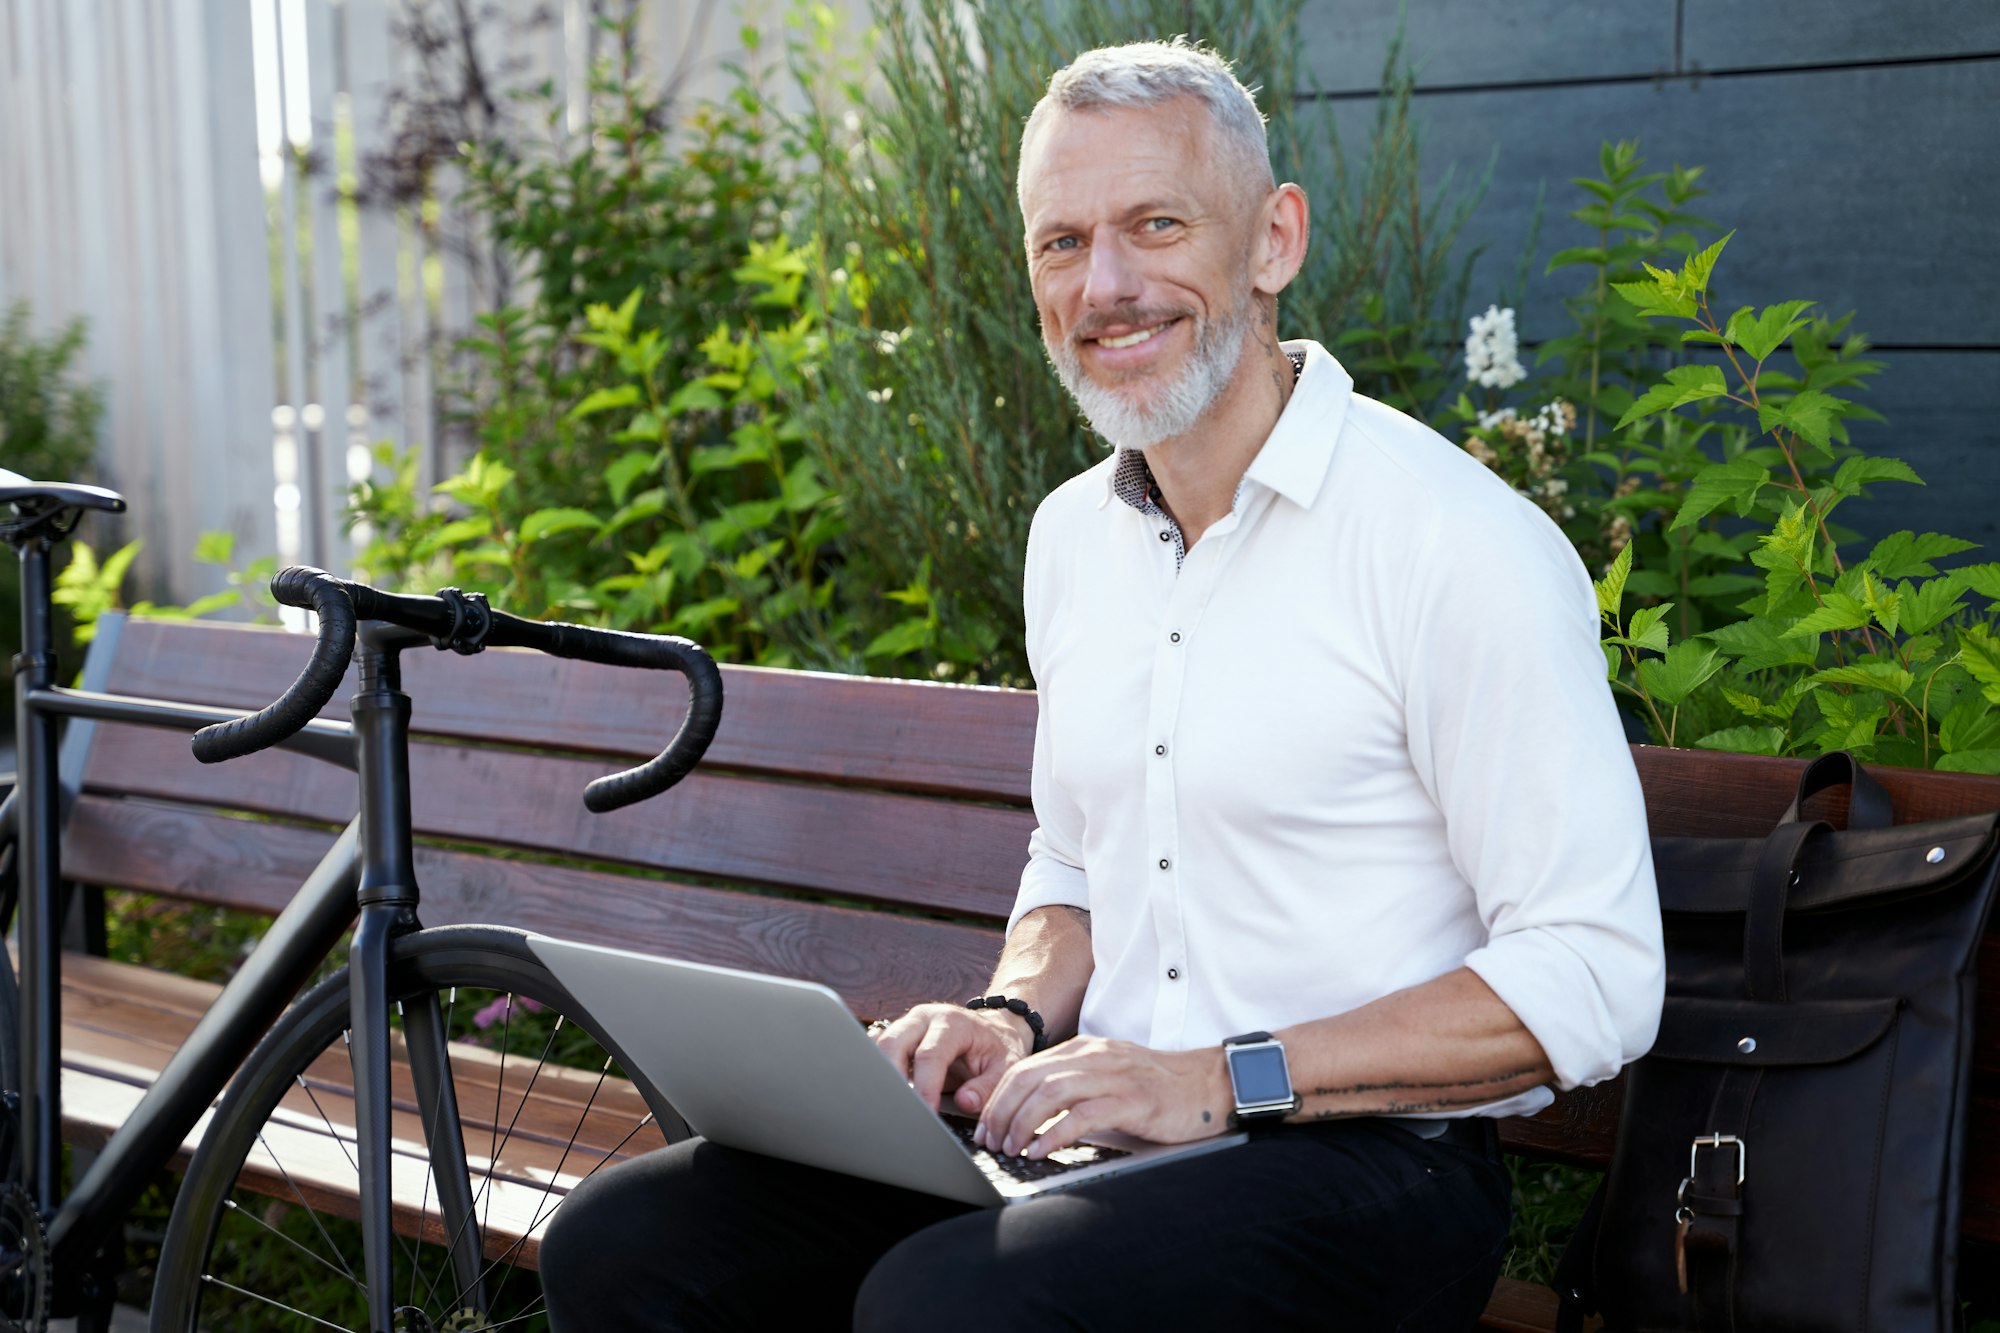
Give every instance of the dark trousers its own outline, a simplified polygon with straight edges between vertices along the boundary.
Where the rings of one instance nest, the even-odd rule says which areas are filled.
[[[1378,1119],[1271,1128],[1239,1147],[1163,1165],[1021,1204],[983,1210],[692,1139],[590,1178],[560,1208],[541,1249],[540,1266],[556,1333],[611,1333],[615,1330],[1004,1330],[1235,1329],[1467,1330],[1482,1310],[1501,1267],[1508,1225],[1509,1183],[1489,1130],[1427,1141]]]

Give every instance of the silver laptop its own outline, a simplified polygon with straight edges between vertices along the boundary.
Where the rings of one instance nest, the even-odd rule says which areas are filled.
[[[981,1206],[1011,1203],[1244,1141],[1245,1134],[1232,1133],[1186,1145],[1157,1145],[1115,1134],[1100,1135],[1038,1161],[1002,1158],[970,1144],[972,1121],[942,1117],[920,1099],[835,993],[823,985],[532,935],[529,946],[696,1130],[711,1141]]]

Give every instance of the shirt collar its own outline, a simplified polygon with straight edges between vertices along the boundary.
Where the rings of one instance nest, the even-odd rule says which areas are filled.
[[[1311,508],[1323,484],[1353,388],[1353,380],[1335,358],[1314,340],[1293,340],[1280,344],[1287,353],[1304,353],[1305,361],[1292,394],[1272,432],[1248,467],[1243,481],[1261,484],[1303,508]],[[1105,473],[1104,491],[1097,504],[1100,509],[1118,495],[1121,481],[1129,488],[1137,477],[1151,478],[1140,451],[1120,449]]]

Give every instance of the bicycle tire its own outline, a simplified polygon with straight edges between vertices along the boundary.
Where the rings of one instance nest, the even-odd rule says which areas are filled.
[[[419,1215],[400,1205],[394,1253],[396,1302],[423,1313],[407,1325],[442,1331],[504,1326],[525,1333],[544,1327],[537,1274],[524,1266],[563,1193],[615,1153],[634,1153],[685,1134],[685,1127],[655,1090],[604,1076],[605,1057],[628,1069],[628,1063],[527,947],[523,932],[462,925],[414,932],[391,945],[390,990],[399,1008],[433,995],[446,1019],[460,1120],[482,1227],[492,1227],[496,1196],[507,1195],[500,1211],[537,1239],[515,1241],[500,1227],[483,1233],[489,1323],[466,1316],[440,1219],[427,1207],[437,1194],[403,1041],[396,1041],[397,1173],[424,1170]],[[234,1080],[206,1131],[175,1204],[156,1273],[151,1328],[163,1330],[367,1328],[353,1152],[344,1142],[334,1157],[325,1126],[349,1134],[348,1107],[327,1105],[343,1090],[310,1076],[316,1061],[333,1059],[344,1076],[349,994],[345,968],[311,990],[272,1028]],[[623,1144],[598,1131],[581,1147],[576,1128],[548,1121],[551,1104],[577,1109],[577,1126],[593,1108],[607,1109]],[[561,1032],[581,1030],[597,1050],[580,1064],[547,1062]],[[540,1086],[532,1123],[521,1129],[528,1091]],[[532,1177],[541,1171],[561,1182],[537,1193]],[[290,1264],[285,1277],[266,1273],[274,1258]],[[476,1029],[488,1045],[458,1039]],[[551,1012],[564,1020],[545,1037]],[[479,1162],[501,1162],[498,1173],[480,1168]]]

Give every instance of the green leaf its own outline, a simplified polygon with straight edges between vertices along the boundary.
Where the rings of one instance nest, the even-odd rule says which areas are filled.
[[[185,608],[188,618],[197,618],[240,604],[242,596],[238,589],[225,589],[196,599]]]
[[[520,525],[519,536],[523,542],[536,542],[559,533],[587,528],[594,530],[601,526],[598,517],[589,511],[578,508],[552,508],[533,512],[526,516]]]
[[[1871,618],[1868,608],[1860,599],[1837,592],[1829,592],[1823,595],[1821,605],[1787,630],[1785,634],[1790,637],[1799,637],[1841,630],[1858,629],[1868,624]]]
[[[1906,464],[1897,459],[1882,457],[1856,456],[1843,461],[1836,473],[1832,483],[1834,489],[1843,494],[1860,494],[1862,486],[1870,482],[1891,480],[1923,485],[1921,478]]]
[[[1607,256],[1603,247],[1570,247],[1556,252],[1549,261],[1544,270],[1545,275],[1553,272],[1559,268],[1577,264],[1584,264],[1602,266],[1607,263]]]
[[[1981,687],[1984,697],[1995,703],[2000,703],[2000,643],[1986,626],[1974,624],[1965,628],[1959,635],[1957,660]]]
[[[1735,232],[1731,231],[1705,249],[1689,257],[1682,267],[1681,276],[1685,289],[1692,293],[1705,294],[1717,260]]]
[[[1703,637],[1717,644],[1735,663],[1738,669],[1748,672],[1771,668],[1813,664],[1817,655],[1817,644],[1810,640],[1786,639],[1777,626],[1764,619],[1751,619],[1730,624],[1708,632]]]
[[[1602,578],[1594,582],[1597,605],[1601,615],[1616,617],[1621,607],[1626,582],[1631,570],[1633,558],[1633,546],[1628,542],[1619,552]]]
[[[1817,390],[1807,389],[1780,403],[1764,402],[1759,408],[1759,424],[1764,431],[1788,430],[1825,452],[1830,448],[1834,423],[1843,404],[1839,400]]]
[[[1726,394],[1727,384],[1721,368],[1709,365],[1692,365],[1672,368],[1666,372],[1666,383],[1649,388],[1619,419],[1613,429],[1622,429],[1634,421],[1653,414],[1689,403]]]
[[[1604,642],[1601,646],[1606,660],[1607,674],[1607,680],[1614,680],[1618,678],[1622,661],[1619,649],[1614,645]]]
[[[1783,752],[1785,733],[1780,727],[1770,726],[1740,725],[1710,733],[1694,742],[1695,747],[1737,753],[1776,756]]]
[[[2000,748],[1957,751],[1941,757],[1934,766],[1939,771],[2000,775]]]
[[[1796,331],[1809,321],[1799,316],[1813,305],[1811,301],[1794,300],[1767,307],[1752,320],[1746,318],[1740,324],[1732,317],[1732,331],[1735,339],[1751,357],[1760,362],[1766,359]]]
[[[234,534],[225,530],[215,530],[201,533],[197,540],[193,558],[196,562],[208,564],[227,566],[233,561],[235,538]]]
[[[1954,577],[1946,576],[1926,580],[1920,584],[1901,583],[1897,590],[1900,608],[1900,627],[1905,634],[1916,636],[1924,634],[1964,608],[1960,599],[1958,582]]]
[[[2000,563],[1986,563],[1963,567],[1953,572],[1951,576],[1961,586],[1991,601],[2000,602]]]
[[[782,488],[784,506],[794,513],[808,511],[832,493],[820,482],[816,466],[810,458],[800,457],[785,475]]]
[[[698,602],[681,608],[670,623],[669,628],[673,633],[692,634],[725,617],[736,613],[739,608],[738,599],[731,597],[721,597]]]
[[[1669,316],[1693,318],[1697,312],[1696,302],[1680,290],[1677,281],[1670,275],[1662,275],[1650,281],[1612,282],[1611,287],[1643,316]],[[1659,275],[1660,270],[1650,270]]]
[[[934,627],[928,619],[918,618],[904,621],[875,637],[863,650],[864,657],[900,657],[927,647],[934,637]]]
[[[2000,713],[1980,694],[1971,694],[1957,702],[1939,722],[1938,735],[1940,745],[1947,753],[1965,750],[2000,749]]]
[[[1628,625],[1626,637],[1636,648],[1664,653],[1668,650],[1669,630],[1663,620],[1673,607],[1674,603],[1663,603],[1652,607],[1642,608],[1634,613]]]
[[[701,381],[695,381],[679,387],[669,399],[664,409],[665,416],[671,417],[693,411],[718,410],[726,406],[726,399],[713,386]]]
[[[624,454],[605,468],[604,476],[615,503],[622,505],[626,500],[627,493],[634,482],[650,474],[657,465],[657,454],[650,451],[636,450]]]
[[[1663,658],[1642,660],[1638,669],[1643,685],[1656,704],[1671,706],[1679,704],[1722,668],[1723,663],[1716,646],[1697,640],[1686,640],[1671,647]]]
[[[1710,464],[1697,473],[1669,530],[1675,531],[1693,524],[1725,504],[1733,504],[1739,514],[1747,515],[1763,487],[1770,483],[1771,473],[1768,467],[1748,459],[1739,458],[1724,463]]]
[[[1817,684],[1843,684],[1859,688],[1879,691],[1900,698],[1905,698],[1914,683],[1913,673],[1892,662],[1872,661],[1826,669],[1815,673],[1810,679]]]
[[[596,390],[589,394],[567,414],[567,419],[574,420],[613,408],[629,406],[641,400],[638,386],[626,384],[610,388]]]
[[[1877,541],[1866,560],[1884,579],[1900,579],[1915,576],[1932,576],[1938,573],[1931,561],[1975,548],[1977,544],[1938,533],[1917,534],[1904,529]]]

